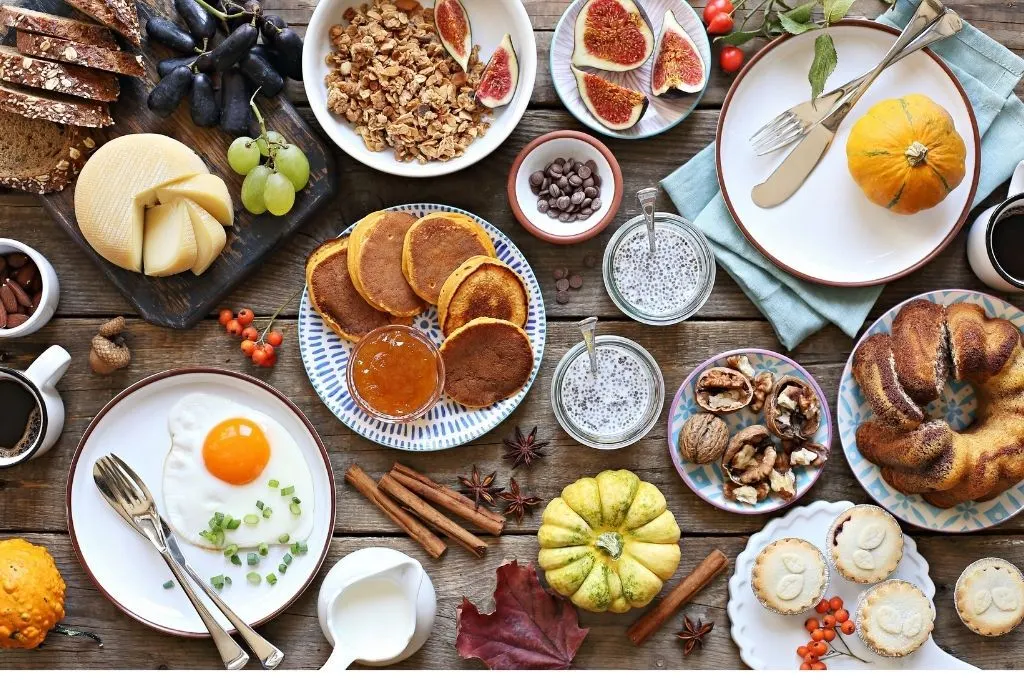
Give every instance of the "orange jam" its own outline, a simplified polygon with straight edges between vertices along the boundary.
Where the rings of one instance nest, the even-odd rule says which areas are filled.
[[[439,355],[431,343],[421,335],[404,326],[388,326],[369,333],[355,348],[350,363],[349,375],[358,400],[365,402],[372,411],[395,419],[408,418],[426,410],[437,397],[442,379],[439,373]]]

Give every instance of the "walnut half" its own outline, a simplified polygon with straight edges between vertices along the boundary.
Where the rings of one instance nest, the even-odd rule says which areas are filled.
[[[722,467],[728,478],[736,484],[747,485],[767,480],[773,470],[777,455],[770,433],[763,425],[753,425],[742,430],[733,436],[729,443],[722,461]]]
[[[784,376],[777,381],[765,406],[765,423],[772,433],[783,439],[794,439],[802,441],[812,438],[819,428],[821,420],[821,407],[817,394],[807,382],[792,376]]]
[[[749,405],[753,397],[753,388],[748,378],[740,372],[731,368],[717,367],[707,368],[698,378],[695,387],[695,398],[698,405],[710,412],[720,414],[735,412]]]

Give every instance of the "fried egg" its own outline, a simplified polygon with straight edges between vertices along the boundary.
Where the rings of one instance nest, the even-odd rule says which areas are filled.
[[[280,423],[263,413],[226,398],[206,393],[195,393],[184,396],[172,409],[168,418],[171,447],[164,464],[163,481],[164,514],[177,536],[197,546],[214,549],[234,544],[241,548],[253,548],[263,543],[284,545],[305,540],[312,532],[314,504],[312,476],[297,442]],[[240,521],[234,529],[223,527],[223,542],[217,543],[217,534],[211,534],[211,522],[219,513]],[[293,499],[300,501],[292,508]]]

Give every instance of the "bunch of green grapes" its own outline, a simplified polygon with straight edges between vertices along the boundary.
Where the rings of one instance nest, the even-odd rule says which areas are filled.
[[[265,131],[257,138],[243,136],[235,139],[228,148],[227,155],[229,164],[234,171],[245,176],[241,190],[242,205],[251,213],[258,215],[267,211],[276,216],[286,215],[293,207],[296,193],[306,186],[309,179],[310,169],[307,157],[296,145],[287,142],[281,134],[275,131]]]

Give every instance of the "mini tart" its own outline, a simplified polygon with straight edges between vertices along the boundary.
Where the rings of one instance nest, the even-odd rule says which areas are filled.
[[[962,621],[969,629],[982,636],[1002,636],[1016,628],[1024,618],[1024,577],[1019,569],[1008,561],[998,558],[983,558],[968,566],[957,581],[954,600],[956,609]]]
[[[903,556],[904,540],[902,530],[894,517],[882,508],[872,505],[855,505],[839,515],[831,527],[827,537],[827,551],[832,566],[846,579],[855,583],[870,584],[885,580],[895,571]]]
[[[752,572],[751,586],[756,597],[766,609],[784,615],[796,615],[807,611],[819,602],[825,594],[829,580],[828,566],[822,553],[816,546],[805,540],[797,538],[784,538],[772,542],[758,554]]]
[[[918,586],[902,580],[890,580],[881,583],[865,592],[862,596],[856,614],[857,632],[867,647],[877,654],[888,657],[900,657],[908,655],[920,648],[928,639],[934,627],[935,611],[931,602]]]

